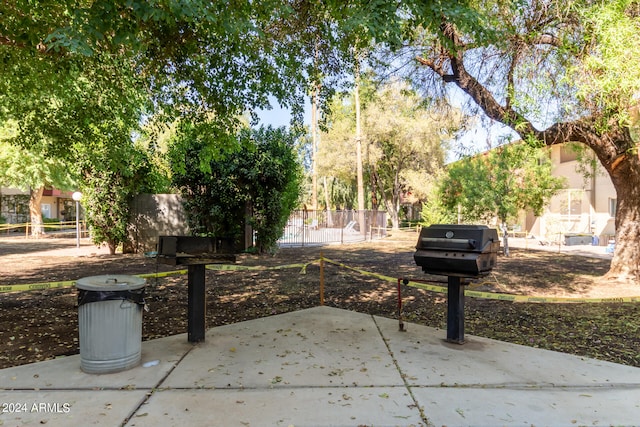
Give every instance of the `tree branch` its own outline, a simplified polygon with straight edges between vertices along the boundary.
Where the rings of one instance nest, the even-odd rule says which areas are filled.
[[[23,49],[29,48],[31,46],[23,42],[17,42],[9,37],[4,35],[0,35],[0,46],[8,46]],[[40,53],[48,53],[46,45],[40,41],[34,48]]]
[[[5,46],[25,47],[27,46],[23,43],[18,43],[15,41],[4,35],[0,35],[0,45]]]
[[[546,145],[552,145],[570,141],[582,142],[590,146],[593,144],[593,135],[590,131],[593,118],[586,117],[574,122],[557,123],[543,131],[536,129],[531,121],[513,109],[509,101],[504,106],[499,103],[490,91],[468,72],[464,64],[464,49],[459,49],[454,52],[446,52],[446,59],[444,52],[438,59],[434,60],[419,56],[415,58],[417,62],[429,68],[446,82],[455,84],[469,96],[485,113],[489,118],[509,126],[523,138],[532,136],[541,141]],[[452,42],[453,46],[462,47],[459,36],[453,26],[444,23],[441,27],[443,34]],[[553,36],[544,35],[538,40],[550,43],[554,41]],[[517,56],[517,51],[510,65],[509,75],[512,75]],[[444,66],[448,60],[449,66]],[[508,80],[513,85],[512,79]],[[511,96],[507,96],[508,101]]]

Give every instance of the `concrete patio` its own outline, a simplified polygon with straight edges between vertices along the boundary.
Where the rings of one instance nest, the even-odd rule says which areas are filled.
[[[80,371],[80,355],[0,370],[0,426],[7,427],[30,425],[63,426],[79,425],[120,426],[381,426],[631,426],[640,424],[640,369],[596,360],[470,336],[464,346],[444,342],[445,331],[405,322],[407,332],[400,332],[395,320],[326,307],[316,308],[214,328],[207,332],[206,341],[195,345],[188,343],[185,334],[142,343],[142,365],[114,374],[92,375]]]

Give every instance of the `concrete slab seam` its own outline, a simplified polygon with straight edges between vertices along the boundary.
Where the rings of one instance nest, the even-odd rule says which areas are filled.
[[[112,387],[108,387],[101,386],[97,387],[41,387],[19,388],[0,388],[0,392],[2,391],[33,392],[31,391],[40,392],[63,392],[74,391],[91,392],[114,391],[131,391],[150,390],[153,388],[146,387],[134,388]]]
[[[156,385],[149,389],[145,396],[141,401],[131,412],[123,421],[120,425],[120,427],[124,427],[138,411],[144,404],[146,404],[156,391],[160,388],[162,384],[193,349],[197,346],[194,345],[186,351],[173,365],[167,372],[164,376],[160,378]]]
[[[185,387],[160,387],[147,390],[152,390],[161,392],[166,391],[237,391],[253,391],[276,390],[306,390],[341,389],[364,389],[375,388],[404,389],[407,385],[387,384],[365,385],[364,386],[356,385],[278,385],[277,387],[272,385],[262,386],[221,387],[209,386]],[[419,386],[425,388],[429,388],[433,386]],[[145,390],[141,388],[140,390]]]
[[[640,390],[640,384],[624,384],[620,383],[610,384],[601,384],[587,385],[583,384],[577,385],[554,385],[534,384],[512,383],[505,383],[503,384],[442,384],[422,385],[418,384],[408,385],[412,388],[433,389],[466,389],[489,390],[505,390],[503,389],[526,391],[572,391],[576,392],[583,391],[592,391],[596,390],[600,391],[615,390]]]
[[[421,419],[425,422],[428,427],[433,425],[428,419],[425,414],[423,409],[420,405],[413,392],[409,383],[407,382],[406,377],[401,368],[386,338],[383,333],[381,328],[376,319],[374,315],[370,315],[386,347],[388,352],[391,357],[394,364],[403,382],[405,388],[410,397],[418,411]]]

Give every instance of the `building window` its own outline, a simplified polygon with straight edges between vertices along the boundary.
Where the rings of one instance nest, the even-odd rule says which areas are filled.
[[[43,218],[45,218],[50,219],[52,214],[51,209],[51,204],[41,204],[41,213]]]
[[[582,203],[583,199],[583,190],[578,190],[570,189],[565,192],[565,196],[560,202],[560,214],[569,216],[576,215],[581,215],[583,212],[583,207]]]
[[[617,208],[617,199],[615,198],[609,198],[609,213],[611,217],[615,217],[616,216]]]
[[[560,213],[563,215],[580,215],[582,212],[582,200],[578,199],[570,199],[565,201],[561,204]]]
[[[578,160],[578,149],[574,146],[570,144],[563,144],[560,148],[560,162],[563,163]]]

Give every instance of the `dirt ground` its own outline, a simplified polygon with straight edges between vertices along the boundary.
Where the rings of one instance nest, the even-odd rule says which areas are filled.
[[[565,352],[640,367],[640,304],[615,302],[558,304],[540,303],[515,303],[490,299],[466,298],[466,334],[483,336],[519,344]],[[77,290],[73,287],[17,292],[0,292],[0,368],[14,366],[78,353]],[[320,267],[316,261],[303,270],[300,266],[283,269],[224,271],[207,271],[207,328],[317,306],[320,301]],[[608,270],[610,260],[530,249],[511,248],[511,257],[499,256],[498,265],[490,275],[470,284],[472,290],[543,296],[615,297],[640,295],[637,285],[608,285],[599,278]],[[0,286],[70,280],[101,274],[134,274],[163,272],[176,269],[140,255],[109,255],[105,248],[97,248],[83,240],[80,248],[76,248],[74,239],[49,238],[33,240],[22,237],[1,238],[0,243]],[[396,232],[385,240],[356,244],[282,249],[275,255],[238,255],[236,266],[277,266],[314,262],[323,254],[327,258],[354,268],[395,278],[428,279],[443,286],[445,277],[424,275],[412,260],[417,234],[413,232]],[[396,283],[327,263],[324,272],[325,281],[324,300],[326,305],[393,318],[398,318]],[[187,332],[187,275],[147,279],[146,300],[149,310],[143,314],[143,341]],[[446,298],[444,294],[404,286],[402,316],[405,321],[446,329]]]

